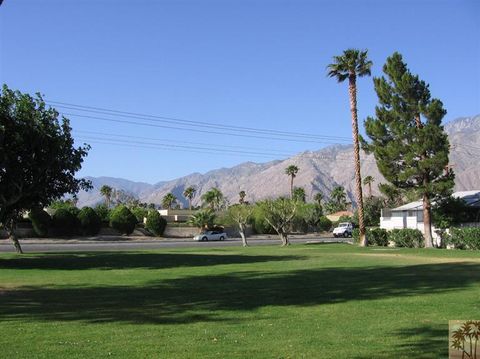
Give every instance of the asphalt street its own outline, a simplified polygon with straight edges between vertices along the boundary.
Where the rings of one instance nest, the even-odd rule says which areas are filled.
[[[222,241],[197,242],[190,239],[139,239],[117,240],[110,240],[102,238],[98,240],[40,240],[42,239],[20,241],[24,253],[43,252],[87,251],[105,251],[142,250],[168,248],[179,248],[196,247],[200,248],[240,246],[242,245],[241,239],[230,239]],[[311,244],[348,242],[348,239],[340,239],[329,237],[294,237],[290,238],[291,245],[308,243]],[[247,242],[251,246],[274,245],[280,245],[280,240],[273,238],[252,238]],[[0,240],[0,252],[14,252],[13,245],[7,240]]]

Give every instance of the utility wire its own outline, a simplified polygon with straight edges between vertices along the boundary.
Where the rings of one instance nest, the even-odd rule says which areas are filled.
[[[343,136],[322,135],[288,131],[281,131],[273,129],[267,129],[248,127],[243,126],[225,125],[208,122],[188,120],[164,116],[143,114],[139,113],[122,111],[98,107],[88,106],[56,101],[46,101],[46,103],[62,108],[106,115],[112,115],[129,118],[142,119],[151,121],[156,120],[159,122],[163,122],[179,124],[204,128],[205,127],[234,131],[242,130],[241,131],[265,134],[274,134],[278,136],[298,137],[302,137],[314,139],[326,139],[340,141],[351,141],[351,138]]]

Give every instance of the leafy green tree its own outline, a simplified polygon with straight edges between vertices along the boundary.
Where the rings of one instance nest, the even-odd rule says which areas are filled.
[[[372,196],[372,184],[374,181],[374,177],[369,175],[363,179],[363,183],[366,187],[367,185],[369,190],[369,196],[367,197],[371,198]]]
[[[253,206],[245,204],[236,204],[229,207],[227,211],[227,216],[231,221],[235,222],[238,227],[240,235],[242,239],[242,243],[244,247],[248,246],[247,240],[245,232],[246,231],[246,227],[252,217],[253,213]]]
[[[244,204],[245,202],[246,192],[243,190],[242,189],[239,193],[239,204]]]
[[[18,253],[23,253],[16,234],[16,223],[21,213],[35,207],[45,207],[53,200],[61,198],[65,194],[75,194],[81,189],[88,189],[92,187],[88,181],[75,178],[75,174],[80,170],[82,162],[89,149],[88,145],[74,147],[74,140],[71,135],[71,129],[68,121],[65,117],[60,118],[58,112],[52,108],[47,108],[41,95],[37,94],[35,98],[17,91],[13,91],[4,85],[0,94],[0,223],[7,230],[9,237]]]
[[[285,174],[289,176],[290,176],[290,197],[293,198],[293,193],[294,189],[293,185],[294,179],[296,176],[299,170],[299,169],[297,166],[293,165],[289,165],[285,170]]]
[[[224,197],[222,192],[217,188],[213,188],[203,194],[201,198],[205,205],[209,207],[209,208],[213,210],[217,210],[221,208],[224,202]]]
[[[112,210],[110,217],[110,226],[118,231],[123,234],[129,235],[134,231],[137,221],[136,217],[133,214],[125,205],[119,205]]]
[[[344,188],[341,186],[336,186],[332,191],[330,195],[330,199],[325,205],[325,209],[327,213],[333,213],[346,210],[347,206],[346,201],[346,194]]]
[[[300,187],[295,187],[293,191],[293,200],[299,202],[305,203],[306,201],[306,194],[304,188]]]
[[[383,68],[386,77],[374,78],[375,89],[379,99],[379,104],[376,108],[376,117],[366,118],[365,125],[366,132],[371,141],[363,147],[368,151],[373,152],[379,169],[383,176],[394,186],[400,189],[413,190],[422,197],[423,208],[425,247],[432,247],[431,213],[432,201],[436,197],[448,195],[453,187],[454,183],[454,175],[452,169],[447,169],[449,152],[449,141],[442,125],[442,119],[446,113],[440,100],[431,98],[428,84],[421,80],[410,72],[399,53],[394,53],[387,61]]]
[[[174,204],[176,203],[177,199],[177,197],[172,193],[168,193],[163,197],[162,202],[162,207],[166,209],[171,209]]]
[[[216,217],[214,211],[210,209],[204,209],[206,210],[201,210],[197,212],[193,215],[190,218],[190,219],[186,222],[195,226],[200,229],[198,230],[201,232],[207,229],[212,228],[213,225]]]
[[[83,207],[79,212],[77,216],[82,234],[85,235],[97,235],[101,229],[102,221],[98,215],[92,208],[88,207]]]
[[[80,224],[77,216],[79,212],[74,213],[66,208],[58,208],[52,217],[52,225],[55,235],[66,236],[70,236],[77,235],[79,228]]]
[[[109,222],[110,218],[109,217],[111,212],[110,208],[107,207],[106,204],[98,204],[94,209],[97,214],[100,218],[102,222]]]
[[[364,222],[366,226],[379,226],[380,222],[381,212],[382,208],[384,208],[385,204],[383,198],[379,197],[372,196],[365,199],[364,204]],[[358,210],[354,214],[353,221],[358,223]]]
[[[190,186],[186,188],[183,193],[183,196],[188,199],[189,205],[189,210],[192,210],[192,200],[194,197],[196,193],[196,188],[192,186]]]
[[[288,231],[297,212],[298,203],[291,199],[281,197],[274,200],[265,200],[260,203],[263,209],[265,215],[265,219],[276,231],[282,243],[282,246],[289,246],[288,235]]]
[[[360,159],[360,152],[358,128],[357,105],[357,87],[356,83],[357,77],[370,76],[371,72],[372,62],[367,59],[367,51],[362,51],[355,49],[348,49],[340,56],[334,56],[332,64],[328,65],[328,76],[336,78],[338,82],[342,82],[348,79],[349,83],[349,89],[350,107],[352,122],[352,131],[354,146],[355,179],[356,187],[356,199],[359,217],[360,246],[366,246],[365,228],[363,216],[363,201]]]
[[[42,208],[32,208],[29,213],[28,216],[32,223],[33,228],[36,235],[40,237],[46,237],[51,226],[52,219],[50,215]]]
[[[154,210],[153,210],[149,212],[148,213],[146,223],[146,228],[150,231],[157,236],[162,236],[164,232],[167,225],[167,221],[162,217],[158,211]]]
[[[321,206],[322,205],[323,197],[323,193],[319,192],[315,194],[313,198],[316,203]]]
[[[113,188],[107,185],[103,185],[100,189],[100,194],[105,197],[105,203],[108,208],[110,207],[111,203],[111,199]]]
[[[148,214],[148,210],[142,207],[138,206],[130,208],[131,212],[133,213],[137,220],[137,223],[142,223],[144,222],[144,218],[146,218]]]

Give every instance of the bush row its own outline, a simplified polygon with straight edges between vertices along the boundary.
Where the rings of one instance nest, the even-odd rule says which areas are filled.
[[[465,249],[480,250],[480,228],[453,228],[450,230],[450,234],[446,235],[445,242],[446,244],[453,245],[455,249]]]
[[[121,205],[111,210],[104,205],[100,205],[95,208],[85,207],[81,209],[71,206],[58,207],[52,217],[47,212],[41,208],[35,208],[30,211],[29,216],[34,231],[38,237],[45,237],[49,235],[61,236],[86,235],[94,235],[98,234],[103,224],[108,225],[123,234],[132,234],[138,222],[143,222],[143,218],[147,217],[146,228],[155,235],[161,236],[165,229],[167,223],[156,210],[148,212],[144,209],[134,209],[130,210],[128,207]]]
[[[419,230],[415,229],[396,229],[389,231],[379,228],[373,228],[371,229],[367,229],[366,235],[367,239],[369,245],[382,246],[388,246],[390,242],[394,242],[395,247],[418,248],[423,247],[424,240],[422,234]],[[359,242],[359,232],[358,228],[354,228],[352,236],[355,242]]]

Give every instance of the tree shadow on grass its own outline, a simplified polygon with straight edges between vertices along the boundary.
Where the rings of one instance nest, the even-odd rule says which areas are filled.
[[[159,269],[181,267],[189,267],[208,266],[228,264],[244,264],[275,261],[283,261],[303,259],[299,256],[289,256],[235,255],[222,253],[217,255],[213,254],[163,253],[147,253],[131,252],[127,253],[117,252],[81,252],[83,253],[56,254],[36,255],[32,257],[28,257],[0,258],[0,269],[33,269],[56,270],[113,269],[146,268],[144,269]]]
[[[362,301],[393,297],[428,295],[453,291],[480,283],[480,265],[468,263],[442,264],[429,264],[400,267],[332,268],[284,272],[280,274],[264,272],[242,272],[219,275],[200,275],[147,283],[141,286],[22,288],[4,292],[0,297],[0,320],[13,320],[17,319],[101,322],[149,323],[163,324],[176,323],[190,323],[202,321],[242,321],[242,313],[266,306],[308,306],[346,302],[354,300]]]

